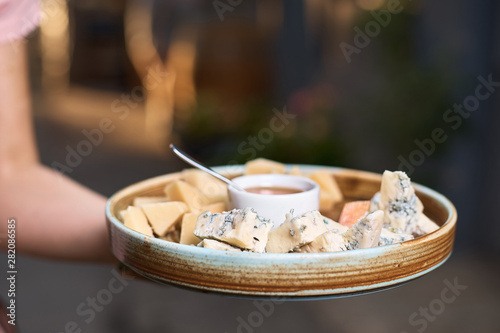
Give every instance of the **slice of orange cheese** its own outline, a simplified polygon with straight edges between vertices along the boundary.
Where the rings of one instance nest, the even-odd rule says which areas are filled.
[[[350,227],[355,224],[356,224],[358,220],[364,216],[368,211],[370,207],[371,201],[352,201],[354,202],[349,202],[345,204],[342,211],[339,219],[339,223],[345,226]]]

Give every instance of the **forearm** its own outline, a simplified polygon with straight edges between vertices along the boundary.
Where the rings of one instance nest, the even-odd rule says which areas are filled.
[[[19,40],[16,45],[0,44],[0,241],[2,250],[6,249],[7,220],[12,217],[16,219],[16,233],[17,247],[18,252],[59,259],[98,261],[111,261],[111,256],[104,214],[105,198],[99,195],[56,172],[39,164],[32,123],[24,45]]]
[[[51,169],[37,164],[33,164],[22,168],[1,179],[0,194],[1,233],[6,233],[7,221],[10,217],[16,219],[16,231],[17,249],[22,253],[56,259],[109,262],[112,260],[106,227],[104,211],[106,199]],[[1,242],[5,243],[6,237]]]

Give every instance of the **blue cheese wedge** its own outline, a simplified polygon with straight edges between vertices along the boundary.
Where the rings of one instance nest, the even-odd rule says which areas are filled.
[[[384,218],[384,211],[378,210],[358,220],[358,222],[354,225],[343,235],[346,242],[346,246],[348,250],[369,248],[378,246]]]
[[[273,222],[257,215],[256,211],[252,208],[247,208],[243,209],[234,209],[228,212],[218,213],[204,212],[198,217],[194,231],[194,234],[201,239],[215,239],[246,250],[260,253],[265,252],[265,248],[268,241],[268,236],[270,231],[273,226]]]
[[[380,195],[380,201],[378,204],[378,209],[383,210],[385,214],[384,221],[385,225],[399,229],[403,232],[409,234],[413,233],[416,227],[422,207],[417,198],[409,177],[405,173],[400,171],[392,172],[386,170],[383,174]]]
[[[380,203],[380,192],[377,192],[372,198],[371,200],[369,212],[373,212],[380,209],[379,207]]]
[[[227,251],[237,251],[241,252],[242,250],[237,247],[231,245],[226,243],[211,239],[205,239],[196,246],[211,249]]]
[[[431,220],[425,215],[424,214],[420,214],[417,224],[414,231],[413,232],[415,235],[420,236],[430,233],[440,228],[439,227],[439,226]]]
[[[324,216],[323,215],[323,220],[326,226],[329,231],[332,231],[338,234],[342,234],[346,232],[349,228],[349,227],[343,225],[331,219]]]
[[[286,220],[280,226],[269,233],[269,239],[266,248],[267,252],[276,253],[286,253],[292,251],[296,248],[307,244],[313,241],[317,237],[324,233],[328,230],[323,217],[318,211],[310,211],[296,217],[292,217],[292,213],[288,214]]]
[[[409,234],[399,233],[392,232],[389,228],[382,228],[382,229],[379,240],[378,246],[383,246],[398,243],[413,239],[415,238],[413,236]]]
[[[294,252],[305,253],[333,252],[346,251],[347,249],[345,238],[340,234],[334,231],[330,230],[317,237],[310,243],[300,247],[294,250]]]

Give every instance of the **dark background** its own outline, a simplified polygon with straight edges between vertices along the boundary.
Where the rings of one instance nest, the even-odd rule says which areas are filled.
[[[219,2],[229,6],[220,19],[212,1],[105,2],[59,3],[57,10],[51,9],[41,30],[28,37],[37,139],[44,164],[65,161],[67,146],[76,147],[83,138],[81,131],[97,128],[101,118],[110,117],[117,126],[68,176],[107,196],[136,181],[185,168],[166,148],[173,141],[211,165],[245,162],[252,155],[239,146],[269,126],[275,108],[296,116],[284,130],[273,134],[272,139],[254,147],[257,155],[288,163],[323,164],[379,172],[400,167],[401,159],[413,162],[411,178],[446,195],[458,207],[458,226],[454,254],[443,266],[421,278],[390,291],[350,298],[316,301],[290,302],[274,306],[273,312],[255,327],[241,328],[238,318],[249,319],[259,309],[253,301],[192,292],[142,281],[132,281],[88,324],[75,313],[79,304],[108,286],[113,267],[57,262],[19,257],[18,293],[18,316],[20,332],[62,332],[69,321],[76,321],[84,332],[280,332],[440,332],[499,332],[500,290],[498,286],[500,237],[498,214],[500,176],[499,121],[500,91],[496,91],[454,129],[444,117],[448,109],[474,95],[479,76],[500,82],[500,5],[495,1],[400,1],[403,11],[393,15],[348,62],[341,50],[342,42],[355,46],[356,33],[377,22],[370,10],[385,10],[388,3],[382,0],[338,1],[295,1]],[[436,303],[449,280],[468,287],[424,324],[411,324],[411,314]],[[424,156],[416,141],[428,141],[435,128],[442,128],[447,138],[419,161],[416,156]],[[128,117],[123,122],[113,110],[113,102],[138,91]],[[165,86],[149,89],[143,81],[149,67],[167,73]],[[45,31],[56,28],[65,38],[51,38]]]

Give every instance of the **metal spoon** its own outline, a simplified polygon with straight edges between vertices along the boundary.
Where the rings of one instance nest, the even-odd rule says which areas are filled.
[[[206,172],[222,181],[240,191],[245,191],[241,186],[227,178],[218,173],[209,167],[204,165],[182,151],[174,145],[170,143],[170,147],[176,155],[186,162],[199,169]]]

